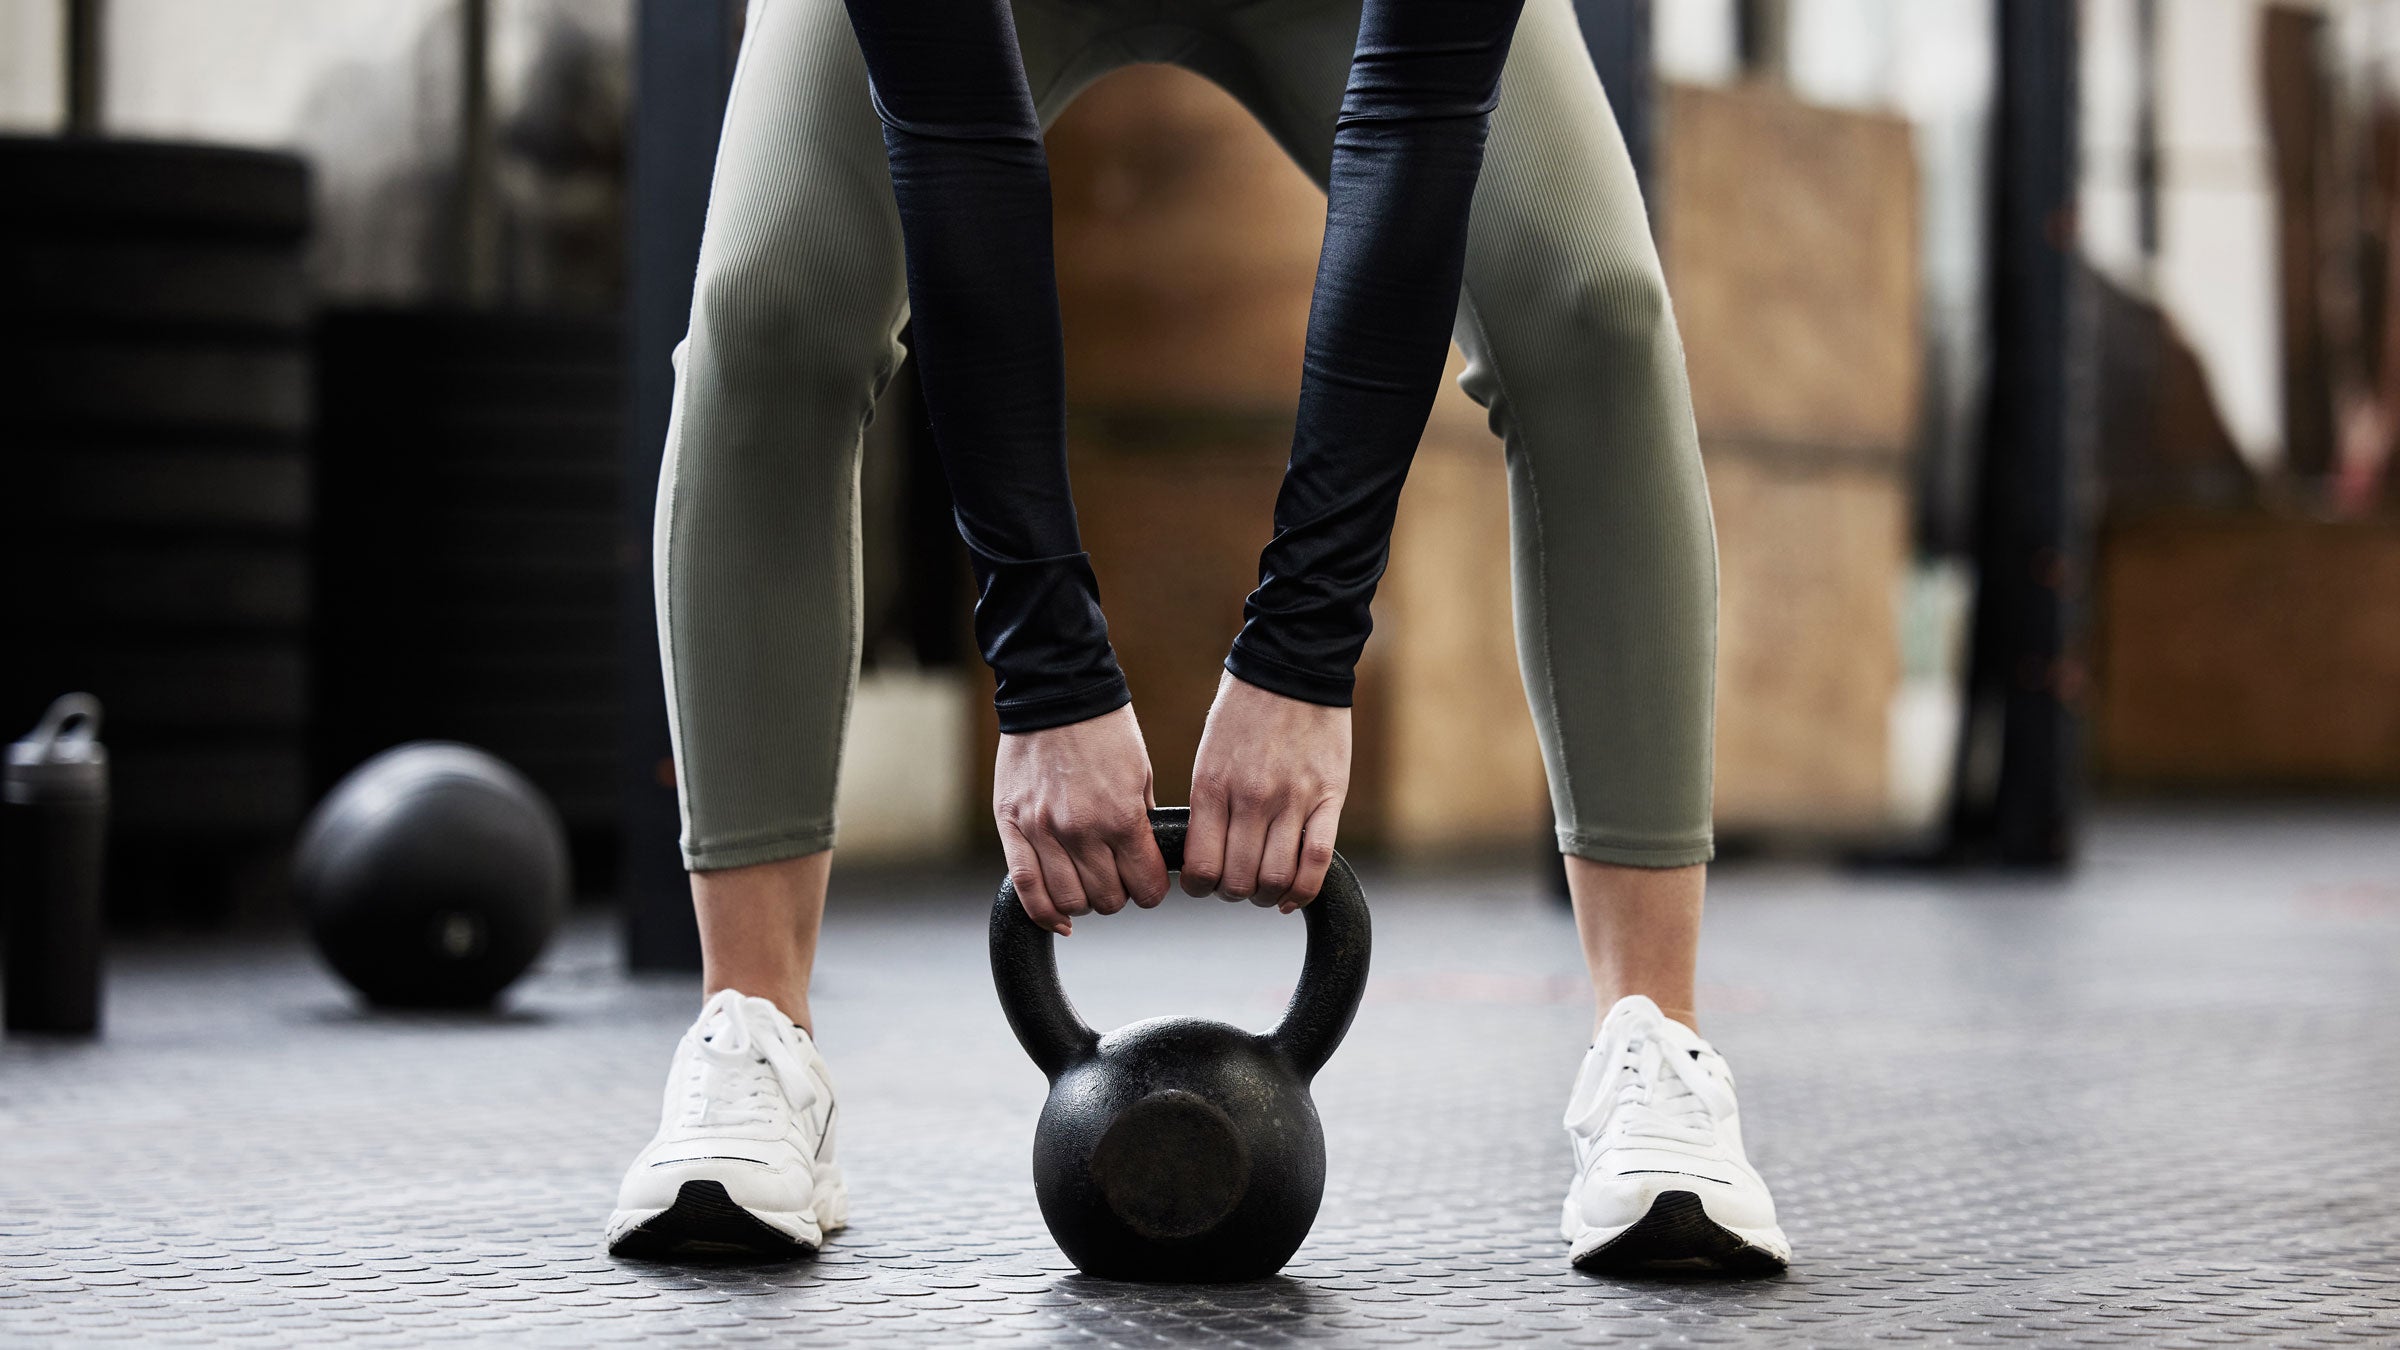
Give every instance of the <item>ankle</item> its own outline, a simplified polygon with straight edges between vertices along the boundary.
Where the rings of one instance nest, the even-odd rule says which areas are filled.
[[[693,872],[691,882],[702,947],[704,988],[710,994],[729,987],[771,1001],[794,1023],[814,1033],[809,1006],[809,988],[832,855],[825,852],[736,868]]]
[[[703,1000],[712,997],[720,991],[730,988],[746,996],[767,999],[790,1021],[814,1037],[814,1028],[807,985],[775,980],[746,980],[739,978],[719,978],[712,976],[704,980]]]
[[[1622,998],[1640,994],[1649,997],[1665,1017],[1697,1033],[1699,1029],[1696,1011],[1691,1005],[1695,1001],[1688,992],[1679,997],[1666,996],[1636,987],[1625,987],[1615,994],[1600,993],[1596,999],[1592,1027],[1592,1043],[1599,1043],[1601,1029],[1608,1015]]]

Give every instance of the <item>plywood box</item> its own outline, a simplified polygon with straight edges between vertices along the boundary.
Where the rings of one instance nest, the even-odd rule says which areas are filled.
[[[1669,86],[1665,94],[1660,245],[1688,354],[1695,409],[1703,436],[1712,443],[1757,442],[1823,454],[1832,451],[1898,460],[1916,439],[1922,369],[1916,170],[1909,125],[1897,116],[1810,106],[1771,86],[1712,88]]]
[[[1071,451],[1085,543],[1100,581],[1113,642],[1136,699],[1162,803],[1185,803],[1201,727],[1216,690],[1222,659],[1242,624],[1242,602],[1256,581],[1258,554],[1271,536],[1271,509],[1287,452],[1281,438],[1270,435],[1183,436],[1165,441],[1123,431],[1109,435],[1087,426]]]
[[[2244,512],[2158,511],[2110,522],[2103,531],[2098,567],[2094,734],[2098,770],[2107,780],[2138,787],[2246,789],[2400,789],[2400,522],[2389,520],[2336,524]]]
[[[1780,89],[1669,87],[1665,99],[1661,210],[1662,254],[1685,345],[1717,525],[1721,580],[1716,781],[1719,833],[1870,835],[1890,817],[1889,724],[1901,680],[1894,605],[1910,554],[1907,456],[1917,434],[1922,371],[1916,173],[1909,128],[1899,117],[1809,106]]]
[[[1447,380],[1400,502],[1389,571],[1377,596],[1371,694],[1386,724],[1379,727],[1379,826],[1387,848],[1402,854],[1439,855],[1532,847],[1550,835],[1550,806],[1539,746],[1524,695],[1514,640],[1507,481],[1499,444],[1486,429],[1482,410]]]
[[[1325,217],[1325,198],[1242,106],[1198,74],[1153,64],[1116,72],[1084,92],[1049,133],[1062,316],[1071,357],[1067,370],[1069,402],[1085,408],[1280,412],[1287,419],[1297,400],[1308,307]]]
[[[1889,710],[1901,678],[1895,604],[1909,549],[1909,500],[1904,482],[1872,465],[1839,467],[1718,447],[1706,457],[1719,540],[1720,598],[1716,762],[1716,811],[1720,834],[1819,832],[1846,836],[1872,833],[1889,815]]]

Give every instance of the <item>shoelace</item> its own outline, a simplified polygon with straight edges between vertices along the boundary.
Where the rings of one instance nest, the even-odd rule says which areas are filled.
[[[1581,1134],[1595,1134],[1605,1121],[1614,1135],[1658,1139],[1705,1146],[1715,1143],[1715,1122],[1700,1092],[1705,1071],[1692,1055],[1669,1045],[1654,1034],[1639,1033],[1629,1038],[1618,1060],[1614,1094],[1598,1094],[1569,1124]]]
[[[782,1035],[756,1035],[738,991],[724,990],[712,998],[701,1015],[702,1034],[687,1072],[684,1122],[687,1126],[777,1124],[785,1114],[805,1117],[817,1098],[806,1064]]]

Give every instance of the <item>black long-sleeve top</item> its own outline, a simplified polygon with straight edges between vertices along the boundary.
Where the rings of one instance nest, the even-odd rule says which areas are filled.
[[[1123,706],[1131,697],[1109,644],[1096,581],[1079,541],[1065,454],[1063,368],[1046,159],[1006,0],[846,0],[875,90],[904,234],[915,349],[934,436],[978,583],[976,638],[997,679],[1000,728],[1013,734],[1083,720]],[[1300,700],[1346,707],[1371,623],[1370,602],[1386,565],[1397,500],[1436,393],[1462,282],[1468,215],[1502,67],[1522,0],[1367,0],[1335,133],[1326,230],[1309,323],[1293,452],[1275,505],[1275,529],[1225,668],[1242,680]]]

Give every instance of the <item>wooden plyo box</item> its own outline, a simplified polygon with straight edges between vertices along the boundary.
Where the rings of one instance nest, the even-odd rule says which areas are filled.
[[[1902,677],[1895,606],[1910,554],[1908,454],[1917,434],[1922,369],[1916,167],[1909,126],[1897,117],[1810,106],[1777,89],[1670,86],[1666,93],[1659,221],[1669,286],[1685,342],[1719,542],[1720,598],[1715,805],[1720,833],[1871,835],[1890,817],[1890,711]]]
[[[1368,689],[1376,697],[1383,833],[1395,852],[1449,856],[1522,849],[1552,837],[1547,783],[1517,660],[1513,617],[1507,475],[1484,411],[1455,386],[1463,362],[1454,357],[1400,502],[1390,567],[1376,604],[1377,637],[1369,647]]]
[[[2400,521],[2389,519],[2336,524],[2250,512],[2153,511],[2105,525],[2097,566],[2094,727],[2095,764],[2102,778],[2123,786],[2172,789],[2400,790]]]
[[[1855,456],[1899,468],[1918,434],[1923,365],[1917,174],[1910,127],[1898,116],[1811,106],[1775,88],[1669,86],[1665,94],[1659,226],[1670,291],[1685,340],[1695,411],[1705,442],[1758,443],[1792,454]]]
[[[1857,464],[1797,462],[1747,447],[1712,447],[1703,440],[1719,544],[1720,590],[1716,757],[1716,814],[1720,834],[1871,836],[1889,814],[1890,708],[1901,677],[1895,598],[1909,550],[1907,487],[1885,468]]]
[[[1242,107],[1206,79],[1171,66],[1140,66],[1114,73],[1080,94],[1049,134],[1059,288],[1068,346],[1067,383],[1070,405],[1081,410],[1196,416],[1204,425],[1226,415],[1283,419],[1286,434],[1298,394],[1307,314],[1325,216],[1325,197]]]

